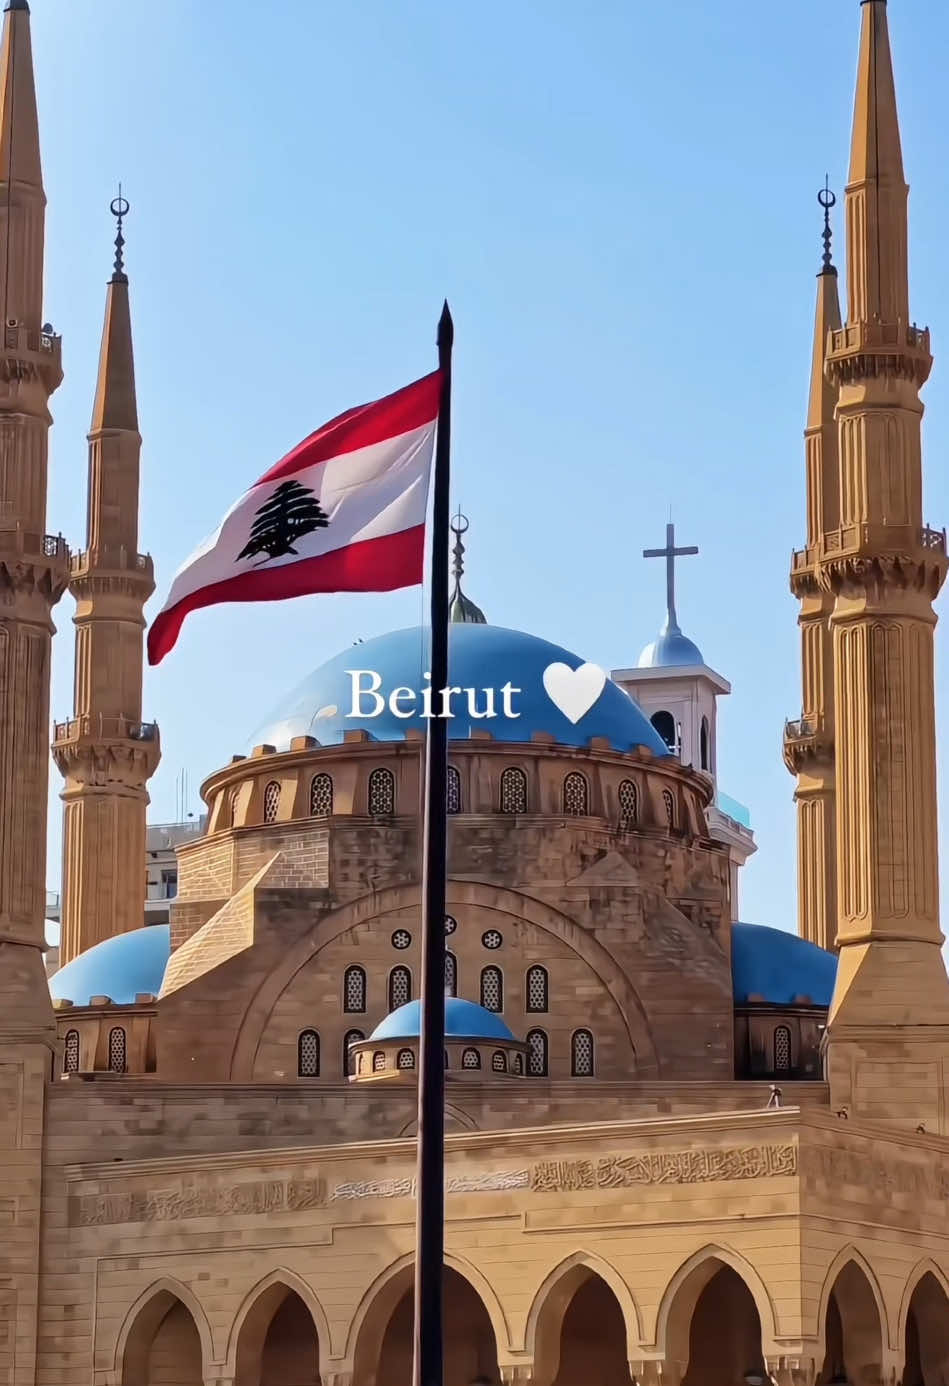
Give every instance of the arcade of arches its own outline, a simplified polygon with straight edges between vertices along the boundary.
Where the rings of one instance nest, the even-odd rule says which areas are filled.
[[[881,1316],[879,1293],[859,1260],[846,1259],[823,1294],[824,1355],[820,1370],[765,1355],[758,1305],[748,1282],[733,1266],[710,1254],[666,1290],[664,1320],[665,1356],[660,1360],[642,1357],[635,1343],[636,1325],[629,1323],[614,1288],[583,1260],[566,1267],[539,1291],[527,1322],[530,1359],[511,1366],[508,1351],[500,1352],[494,1325],[483,1298],[464,1275],[447,1266],[444,1279],[445,1386],[622,1386],[632,1381],[693,1386],[742,1386],[754,1383],[869,1386],[946,1386],[949,1381],[949,1294],[934,1272],[925,1269],[907,1289],[901,1314],[902,1368],[894,1371]],[[412,1266],[405,1263],[370,1293],[351,1327],[352,1360],[332,1363],[311,1311],[301,1294],[278,1279],[263,1288],[230,1328],[229,1362],[208,1362],[210,1335],[201,1335],[194,1311],[168,1288],[161,1288],[138,1309],[120,1352],[119,1386],[404,1386],[412,1379]]]

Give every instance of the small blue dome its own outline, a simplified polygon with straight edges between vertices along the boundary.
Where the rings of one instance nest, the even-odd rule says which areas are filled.
[[[798,997],[807,997],[814,1006],[829,1006],[832,998],[838,961],[835,955],[798,936],[779,929],[745,923],[735,923],[732,929],[732,974],[735,1003],[746,1003],[751,995],[774,1005],[789,1005]]]
[[[138,994],[158,995],[170,953],[170,927],[166,924],[145,927],[109,938],[81,953],[56,972],[48,982],[52,999],[69,1000],[79,1006],[88,1005],[92,996],[106,996],[118,1004],[132,1004]]]
[[[682,633],[677,624],[671,623],[667,620],[657,638],[643,649],[638,660],[638,668],[702,666],[706,663],[698,647]]]
[[[512,1041],[515,1037],[499,1016],[472,1002],[459,998],[445,997],[445,1033],[448,1038],[482,1038]],[[382,1040],[416,1038],[420,1032],[420,1001],[416,1000],[399,1007],[382,1020],[370,1036],[370,1040]]]
[[[454,623],[449,628],[450,682],[455,687],[495,690],[495,717],[471,718],[466,701],[455,695],[447,731],[450,739],[468,739],[476,731],[489,731],[497,741],[527,743],[535,732],[549,733],[560,744],[584,747],[592,737],[605,738],[614,749],[625,751],[643,744],[657,757],[670,755],[669,750],[636,703],[609,678],[593,706],[575,725],[555,706],[544,689],[543,674],[548,665],[561,662],[574,670],[584,662],[580,657],[533,635],[485,624]],[[428,633],[423,627],[394,631],[349,648],[315,670],[278,708],[255,734],[250,745],[269,744],[286,751],[292,737],[310,735],[324,745],[341,744],[345,731],[365,730],[380,742],[403,740],[408,729],[425,730],[420,698],[402,703],[399,716],[391,711],[388,699],[396,689],[419,691],[429,686],[423,675],[428,669]],[[364,713],[378,704],[367,694],[357,704],[349,671],[370,671],[380,677],[379,695],[386,703],[376,717]],[[510,694],[513,717],[505,716],[500,690],[509,682],[517,692]],[[485,710],[485,695],[480,692],[474,710]],[[347,715],[356,706],[359,715]]]

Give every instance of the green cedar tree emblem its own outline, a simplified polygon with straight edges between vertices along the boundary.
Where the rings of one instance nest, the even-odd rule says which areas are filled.
[[[313,491],[295,480],[282,482],[256,512],[248,542],[238,555],[236,561],[263,553],[270,559],[289,554],[296,554],[295,542],[315,529],[328,526],[329,521]]]

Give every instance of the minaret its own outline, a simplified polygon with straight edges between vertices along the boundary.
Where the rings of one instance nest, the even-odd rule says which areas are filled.
[[[919,393],[931,370],[929,335],[909,320],[907,257],[907,188],[904,180],[885,0],[864,0],[849,181],[846,192],[848,305],[846,325],[832,332],[826,371],[838,395],[840,494],[839,532],[822,537],[818,578],[834,594],[833,631],[838,885],[838,976],[828,1024],[828,1067],[832,1100],[870,1119],[924,1122],[928,1130],[946,1130],[944,1070],[949,1059],[949,984],[941,954],[938,902],[936,764],[933,664],[934,600],[947,573],[946,536],[923,525]]]
[[[152,560],[138,552],[140,456],[128,284],[123,264],[123,220],[129,209],[121,194],[111,205],[118,222],[114,271],[108,285],[97,386],[89,435],[87,548],[72,559],[70,589],[76,600],[74,719],[56,727],[53,753],[66,782],[64,787],[63,906],[60,954],[61,965],[106,937],[142,927],[144,920],[145,819],[148,798],[146,784],[161,758],[157,725],[142,722],[144,605],[154,588]]]
[[[43,322],[42,306],[45,206],[31,48],[29,7],[24,0],[9,0],[4,13],[0,61],[0,290],[3,335],[0,344],[0,865],[0,1033],[34,1021],[44,1034],[52,1019],[43,967],[48,773],[48,724],[52,607],[66,589],[69,553],[62,538],[46,535],[48,400],[62,380],[60,339]]]
[[[837,930],[837,898],[834,736],[833,648],[829,617],[834,604],[833,594],[820,580],[819,556],[839,532],[840,516],[836,409],[837,393],[825,371],[829,334],[841,328],[837,273],[832,261],[830,212],[836,201],[827,184],[817,198],[824,210],[823,259],[818,277],[813,351],[805,443],[807,522],[807,548],[792,557],[791,590],[801,601],[802,690],[801,719],[785,725],[783,758],[796,779],[798,867],[798,934],[823,948],[834,948]]]

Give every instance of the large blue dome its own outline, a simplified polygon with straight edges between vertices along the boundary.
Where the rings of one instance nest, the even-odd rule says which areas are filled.
[[[501,627],[460,623],[449,626],[450,684],[462,688],[495,689],[495,717],[472,719],[465,701],[456,695],[447,731],[450,739],[468,739],[474,732],[489,731],[498,742],[529,742],[535,732],[549,733],[558,743],[582,747],[593,737],[605,738],[615,750],[626,751],[643,744],[657,756],[669,755],[668,748],[634,701],[609,678],[593,707],[575,725],[552,703],[543,686],[543,672],[552,663],[563,663],[574,670],[584,662],[580,657],[538,637]],[[390,710],[388,695],[400,688],[417,692],[429,685],[422,675],[428,670],[428,633],[423,627],[394,631],[349,648],[319,667],[279,706],[252,738],[251,745],[273,744],[278,751],[288,749],[291,738],[308,734],[325,745],[342,743],[346,730],[366,730],[378,741],[403,740],[408,728],[425,729],[419,697],[414,699],[415,712],[405,700],[398,716]],[[379,695],[387,700],[378,716],[365,715],[376,703],[370,696],[355,704],[349,671],[368,670],[380,676]],[[515,688],[509,703],[516,716],[506,717],[499,690],[508,682]],[[479,695],[475,710],[485,710],[484,694]],[[355,707],[362,715],[348,716]]]
[[[501,1017],[472,1002],[459,998],[445,997],[445,1033],[448,1038],[485,1038],[512,1041],[514,1036]],[[383,1019],[370,1036],[371,1040],[405,1039],[418,1037],[420,1032],[420,1002],[415,1000],[398,1008]]]
[[[88,1005],[92,996],[108,996],[115,1004],[132,1004],[138,994],[158,995],[170,953],[170,927],[166,924],[145,927],[109,938],[81,953],[51,976],[49,986],[52,999],[69,1000],[78,1006]]]
[[[745,923],[735,923],[732,929],[732,970],[734,1001],[743,1005],[751,996],[775,1005],[790,1005],[797,997],[806,997],[814,1006],[829,1006],[832,998],[838,961],[835,955],[798,936],[779,929]]]

